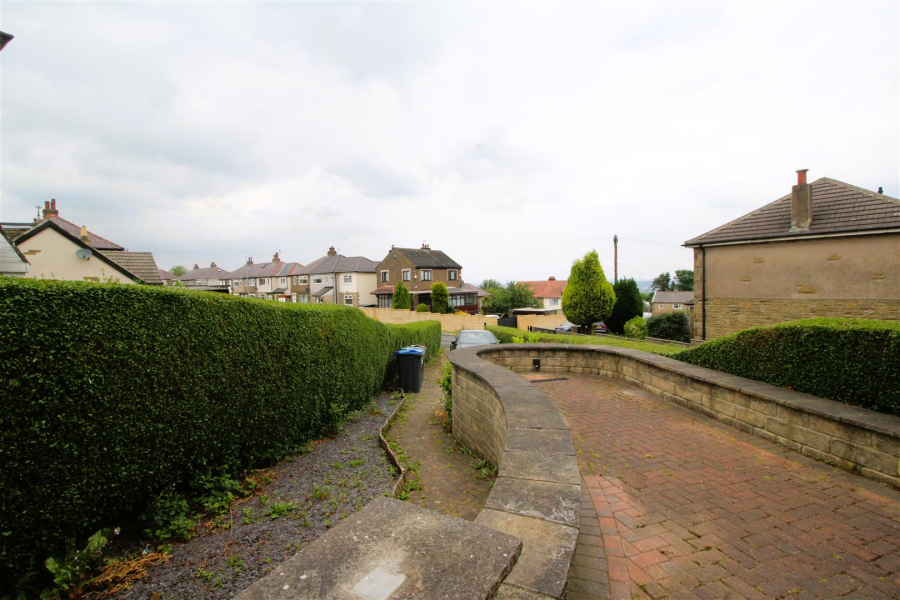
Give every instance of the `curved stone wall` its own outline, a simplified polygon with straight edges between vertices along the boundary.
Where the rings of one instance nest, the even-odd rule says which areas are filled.
[[[453,369],[452,387],[453,405],[452,417],[454,435],[474,453],[499,468],[498,477],[483,509],[475,522],[518,538],[524,543],[520,558],[502,586],[498,598],[558,598],[562,596],[578,536],[580,516],[581,480],[569,429],[547,396],[528,381],[504,367],[484,360],[482,347],[453,351],[449,356]]]

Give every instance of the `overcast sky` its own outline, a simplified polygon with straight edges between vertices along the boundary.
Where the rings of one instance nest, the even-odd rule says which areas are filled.
[[[251,257],[264,263],[279,249],[283,259],[308,264],[333,245],[346,255],[381,260],[392,246],[419,247],[424,240],[462,264],[464,281],[567,278],[572,261],[594,247],[612,280],[614,233],[619,235],[619,275],[641,279],[692,266],[692,254],[679,244],[789,193],[799,168],[808,168],[811,180],[826,176],[897,197],[900,186],[900,14],[897,1],[512,3],[24,2],[2,1],[0,29],[17,36],[0,55],[0,221],[28,221],[48,198],[57,198],[62,216],[133,250],[153,251],[161,268],[211,262],[232,270]]]

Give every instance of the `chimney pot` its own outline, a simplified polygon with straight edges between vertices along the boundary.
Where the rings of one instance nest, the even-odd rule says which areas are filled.
[[[198,270],[199,269],[199,265],[196,263],[195,262],[194,269],[194,270]]]
[[[554,281],[556,280],[555,276],[550,276],[548,280],[549,281]]]
[[[45,201],[45,211],[49,211],[50,209],[50,203],[49,201]]]
[[[253,260],[252,257],[248,257],[247,264],[249,265],[253,264]]]
[[[215,268],[217,266],[215,262],[213,260],[210,265],[211,268]]]
[[[808,169],[799,169],[801,170],[797,170],[798,178],[798,185],[803,185],[807,184],[807,173]]]
[[[90,240],[86,226],[82,225],[80,233],[80,237],[83,242],[90,243]]]
[[[879,194],[883,194],[883,187],[881,186],[879,186],[878,191]]]
[[[279,254],[277,251],[273,256],[273,261],[271,262],[278,262],[280,261]]]
[[[327,253],[327,256],[334,256],[336,255],[336,251],[334,246],[330,246],[330,247]]]
[[[51,207],[50,205],[51,210],[56,211],[56,199],[51,199]]]

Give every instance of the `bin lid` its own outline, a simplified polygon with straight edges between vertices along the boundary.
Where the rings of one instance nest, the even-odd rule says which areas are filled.
[[[423,356],[425,353],[425,349],[421,347],[415,346],[411,346],[409,347],[404,347],[396,351],[395,354],[400,355],[408,355]]]

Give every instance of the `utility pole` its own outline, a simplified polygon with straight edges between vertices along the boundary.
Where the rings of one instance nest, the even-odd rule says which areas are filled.
[[[617,251],[618,240],[617,235],[614,234],[613,243],[614,241],[614,283],[617,283],[618,279],[618,272],[617,268],[618,264]]]

